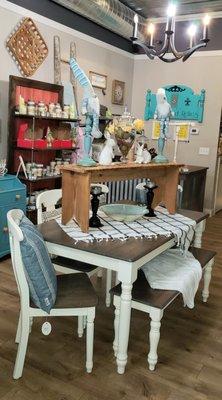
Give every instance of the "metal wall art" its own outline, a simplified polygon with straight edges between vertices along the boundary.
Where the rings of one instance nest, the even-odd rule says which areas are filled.
[[[15,61],[22,74],[26,77],[32,76],[39,67],[44,61],[48,54],[48,49],[46,44],[38,29],[31,18],[24,18],[16,27],[12,33],[9,37],[6,43],[7,48],[12,57]]]
[[[168,85],[163,87],[165,89],[167,100],[171,106],[173,113],[172,120],[193,120],[197,121],[201,123],[203,120],[204,107],[205,97],[205,91],[203,88],[199,94],[195,94],[193,90],[187,86],[181,85]],[[145,120],[154,119],[154,116],[157,104],[156,99],[156,94],[151,92],[151,90],[148,90],[146,96],[146,102],[144,118]]]

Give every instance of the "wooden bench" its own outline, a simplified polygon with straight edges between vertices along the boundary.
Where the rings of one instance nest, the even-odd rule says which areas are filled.
[[[148,356],[149,369],[154,370],[158,359],[157,350],[160,337],[160,329],[163,312],[180,294],[180,292],[173,290],[166,290],[152,289],[146,279],[142,269],[138,273],[138,279],[134,282],[132,292],[132,308],[138,310],[148,313],[151,318],[149,340],[150,338],[150,350]],[[214,263],[215,252],[199,248],[192,248],[190,250],[194,256],[200,263],[203,270],[203,281],[204,281],[202,293],[203,302],[207,302],[209,295],[209,286],[210,284],[212,267]],[[113,346],[115,356],[117,355],[118,343],[118,334],[121,290],[121,284],[119,284],[110,290],[114,297],[113,301],[115,308],[115,315],[114,326],[115,336]]]

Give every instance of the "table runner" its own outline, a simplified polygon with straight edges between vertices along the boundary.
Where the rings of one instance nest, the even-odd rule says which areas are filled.
[[[186,251],[190,246],[195,230],[196,222],[193,220],[179,214],[170,215],[165,208],[159,206],[155,208],[156,217],[150,218],[143,217],[136,221],[128,223],[119,222],[114,220],[99,210],[98,214],[104,227],[98,228],[89,228],[89,233],[83,233],[75,221],[71,220],[66,226],[61,223],[61,216],[55,220],[68,236],[69,235],[77,244],[80,240],[87,243],[93,242],[94,240],[98,241],[107,240],[115,240],[115,239],[124,241],[132,237],[136,239],[145,238],[156,238],[160,236],[170,237],[172,234],[175,236],[178,247],[180,247],[182,251]]]

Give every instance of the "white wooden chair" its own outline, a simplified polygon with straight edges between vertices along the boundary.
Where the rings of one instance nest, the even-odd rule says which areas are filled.
[[[97,303],[97,296],[88,277],[84,274],[61,275],[57,277],[57,298],[54,307],[49,314],[33,305],[30,299],[30,295],[28,285],[25,274],[20,249],[20,243],[23,239],[22,231],[19,227],[19,223],[23,215],[23,211],[17,209],[15,210],[10,210],[7,215],[12,263],[15,277],[17,284],[20,297],[20,313],[15,342],[18,343],[18,348],[13,375],[13,379],[19,379],[22,375],[26,352],[29,335],[32,325],[33,317],[72,316],[86,317],[86,327],[87,331],[86,338],[86,369],[89,374],[92,370],[93,362],[94,321],[95,315],[95,307]]]
[[[38,195],[36,200],[37,216],[37,223],[40,224],[44,222],[55,218],[61,215],[61,208],[56,209],[56,204],[61,200],[62,196],[62,189],[54,189],[45,191]],[[59,256],[52,259],[54,266],[56,271],[64,274],[84,272],[90,277],[96,274],[101,278],[101,273],[102,269],[95,266],[80,262],[73,261],[64,257]],[[106,274],[106,306],[109,307],[110,306],[111,298],[110,294],[111,284],[112,271],[107,269]],[[108,187],[105,185],[100,184],[101,187],[104,193],[107,193]],[[43,206],[46,209],[43,213]],[[81,332],[79,332],[79,336],[82,336]],[[97,187],[99,184],[96,184]],[[90,185],[93,186],[94,184]]]
[[[147,360],[148,360],[149,368],[152,372],[154,370],[158,359],[157,351],[160,335],[161,320],[165,309],[180,295],[180,292],[173,290],[166,290],[152,289],[146,279],[143,271],[139,271],[137,280],[133,283],[132,298],[132,308],[147,313],[151,319],[149,336],[150,344],[150,348]],[[203,277],[204,285],[202,293],[203,302],[207,302],[209,295],[209,286],[210,284],[212,267],[214,263],[214,257],[216,253],[212,251],[198,248],[192,248],[191,251],[196,259],[200,262],[203,270]],[[114,296],[113,301],[115,308],[114,331],[115,335],[113,345],[114,354],[117,355],[118,347],[118,338],[119,322],[120,306],[121,284],[119,284],[110,290]]]

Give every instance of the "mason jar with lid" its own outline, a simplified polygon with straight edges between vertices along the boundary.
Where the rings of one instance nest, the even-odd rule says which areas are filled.
[[[35,115],[35,102],[31,100],[28,100],[27,105],[27,114],[30,115]]]

